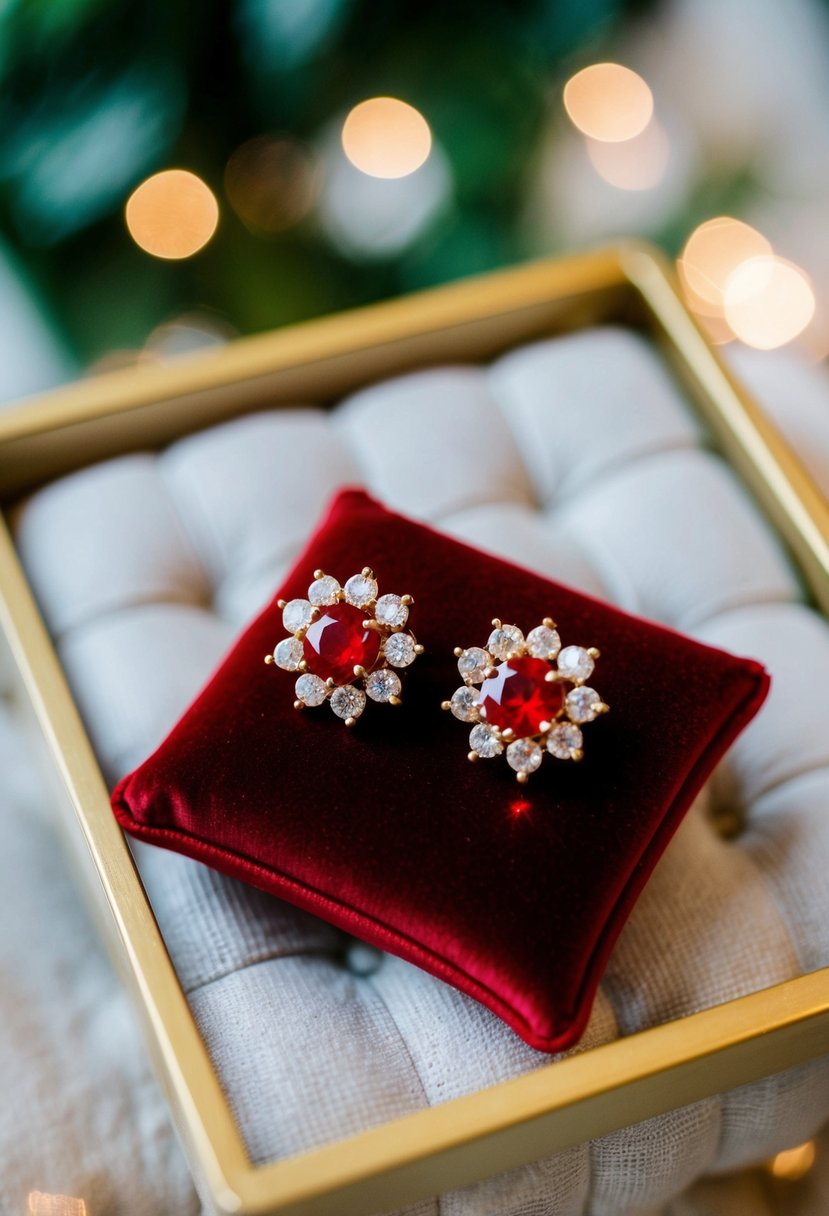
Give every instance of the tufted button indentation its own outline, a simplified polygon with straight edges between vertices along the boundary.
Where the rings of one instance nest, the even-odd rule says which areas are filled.
[[[211,584],[158,470],[157,458],[148,454],[136,454],[96,465],[51,484],[28,500],[17,512],[17,538],[50,630],[57,637],[111,613],[149,603],[203,605],[210,602]]]
[[[695,447],[699,441],[699,432],[675,381],[645,338],[629,329],[608,326],[519,347],[495,362],[489,372],[490,387],[511,427],[534,484],[537,500],[547,506],[601,480],[608,472],[646,455]]]
[[[729,469],[711,453],[696,450],[661,453],[623,465],[590,484],[552,513],[551,524],[565,524],[590,556],[612,594],[626,608],[687,631],[716,614],[745,604],[796,599],[800,589],[777,541],[746,498]]]
[[[293,559],[332,494],[340,487],[359,481],[358,469],[322,411],[308,408],[256,414],[229,422],[177,442],[160,459],[161,471],[187,531],[210,577],[218,605],[234,600],[234,584],[248,582],[263,570],[272,570]]]
[[[335,414],[335,426],[347,441],[371,492],[409,515],[431,520],[482,502],[533,503],[532,489],[513,434],[494,405],[483,370],[472,367],[450,367],[409,374],[363,390],[347,399]]]

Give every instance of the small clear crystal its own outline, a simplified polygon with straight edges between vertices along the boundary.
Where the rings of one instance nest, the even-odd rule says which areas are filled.
[[[405,624],[408,618],[409,612],[408,606],[402,603],[401,597],[393,594],[385,594],[378,599],[375,606],[375,619],[380,623],[391,628],[397,628]]]
[[[532,657],[547,660],[551,660],[558,654],[561,647],[561,641],[557,630],[541,625],[530,631],[526,638],[526,646],[528,654]]]
[[[569,679],[580,683],[589,678],[594,669],[594,660],[585,648],[578,646],[567,646],[559,653],[557,666],[559,673]]]
[[[396,633],[386,638],[383,647],[383,652],[389,663],[396,667],[406,667],[413,661],[416,655],[414,641],[411,636],[405,633]]]
[[[347,602],[359,608],[365,608],[377,597],[378,585],[374,579],[361,574],[355,574],[347,580],[344,587],[345,597]]]
[[[493,731],[483,723],[476,724],[470,733],[469,741],[471,750],[482,758],[490,758],[500,755],[503,751],[503,746]]]
[[[392,696],[399,697],[401,690],[401,681],[397,673],[388,668],[382,668],[368,675],[365,682],[366,691],[369,697],[378,702],[388,702]]]
[[[500,660],[508,660],[519,656],[524,650],[525,640],[522,631],[514,625],[506,624],[493,630],[487,642],[487,649],[492,656]]]
[[[565,708],[571,720],[576,723],[584,723],[594,720],[597,715],[597,707],[601,702],[600,696],[594,689],[584,686],[580,686],[570,690],[565,699]]]
[[[314,607],[308,600],[297,598],[289,601],[285,606],[282,617],[283,625],[287,632],[293,633],[306,627],[312,622]]]
[[[566,760],[572,758],[572,753],[581,750],[583,743],[582,731],[572,723],[557,723],[551,729],[547,738],[547,749],[549,753],[557,758]]]
[[[366,704],[366,695],[362,690],[351,685],[337,687],[331,694],[330,703],[334,714],[342,719],[357,718],[362,714]]]
[[[506,753],[507,762],[517,773],[531,773],[539,767],[543,754],[540,745],[530,739],[519,739],[510,744]]]
[[[288,637],[279,642],[274,650],[273,655],[276,665],[284,670],[293,671],[297,669],[304,657],[304,649],[302,641],[293,637]]]
[[[324,681],[318,676],[306,672],[297,679],[295,689],[296,698],[307,706],[318,706],[324,702],[328,694],[328,690]]]
[[[308,590],[308,598],[312,605],[319,606],[325,606],[335,603],[340,590],[340,586],[336,579],[328,575],[323,575],[312,583]]]
[[[481,683],[485,677],[485,671],[491,664],[490,655],[483,649],[479,647],[472,647],[464,650],[458,659],[458,671],[464,679],[472,683]]]
[[[478,716],[478,690],[464,685],[455,691],[450,701],[451,712],[458,719],[466,722],[475,721]]]

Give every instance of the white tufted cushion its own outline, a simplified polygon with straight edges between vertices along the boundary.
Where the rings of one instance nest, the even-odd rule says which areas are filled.
[[[49,811],[50,793],[38,780],[38,758],[4,694],[0,696],[0,935],[0,1084],[0,1213],[16,1216],[39,1209],[27,1199],[34,1192],[82,1198],[95,1216],[129,1210],[129,1216],[197,1216],[201,1209],[184,1160],[170,1128],[168,1113],[142,1050],[130,999],[113,975],[100,942],[80,906]],[[55,1199],[50,1209],[43,1200],[40,1211],[77,1212],[77,1205]],[[0,675],[0,694],[7,692]]]
[[[829,964],[829,744],[825,736],[829,678],[829,626],[801,603],[797,579],[768,527],[720,458],[704,450],[678,389],[647,342],[629,331],[609,328],[546,341],[512,352],[489,368],[451,367],[413,374],[357,392],[330,414],[308,409],[260,414],[182,440],[160,455],[130,456],[68,477],[35,495],[18,515],[18,542],[105,770],[113,781],[158,743],[245,623],[269,597],[335,487],[361,481],[393,506],[545,573],[733,650],[761,658],[775,676],[770,700],[721,766],[657,867],[613,953],[583,1045],[590,1046]],[[360,947],[311,917],[171,853],[138,846],[138,863],[174,960],[254,1160],[272,1160],[547,1063],[478,1004],[405,963]],[[736,1167],[809,1135],[829,1116],[829,1061],[823,1060],[734,1093],[712,1098],[410,1210],[468,1216],[546,1213],[621,1216],[651,1213],[705,1173]],[[716,835],[707,812],[736,811],[745,828],[732,842]],[[829,406],[829,384],[812,370],[812,397]]]

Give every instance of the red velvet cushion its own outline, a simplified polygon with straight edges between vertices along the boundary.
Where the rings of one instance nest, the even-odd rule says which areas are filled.
[[[344,491],[337,499],[277,596],[303,596],[317,566],[342,579],[369,564],[376,571],[381,590],[414,595],[411,625],[427,652],[409,669],[400,709],[370,702],[357,726],[348,730],[326,707],[295,712],[292,676],[262,662],[285,632],[275,598],[248,630],[157,752],[115,788],[112,805],[123,828],[144,840],[175,849],[280,896],[440,977],[487,1005],[539,1050],[558,1051],[575,1041],[584,1027],[605,960],[638,894],[688,806],[720,756],[764,700],[769,680],[760,664],[718,651],[506,563],[388,511],[360,491]],[[502,758],[469,764],[467,728],[439,708],[460,683],[453,647],[485,643],[494,615],[529,630],[547,614],[556,618],[563,641],[601,647],[595,682],[612,711],[585,729],[585,758],[579,765],[547,758],[525,788]]]

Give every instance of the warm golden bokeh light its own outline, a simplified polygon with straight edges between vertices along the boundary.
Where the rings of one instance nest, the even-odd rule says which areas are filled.
[[[776,256],[763,256],[750,259],[740,264],[729,277],[724,292],[725,319],[737,338],[756,349],[771,350],[783,345],[798,336],[807,326],[815,313],[816,301],[810,282],[802,270],[790,262]]]
[[[690,235],[678,262],[679,274],[692,308],[697,312],[717,317],[723,316],[725,287],[732,273],[748,259],[772,255],[771,245],[761,233],[742,221],[726,216],[722,216],[704,222]]]
[[[285,230],[297,224],[311,209],[317,195],[317,173],[311,154],[298,141],[284,137],[260,136],[247,141],[234,151],[227,163],[224,180],[225,191],[232,208],[247,226],[258,232],[273,233]]]
[[[408,103],[392,97],[375,97],[359,103],[349,113],[344,123],[341,136],[344,152],[353,165],[368,175],[381,178],[400,178],[415,172],[428,158],[431,148],[431,134],[429,126],[422,114]]]
[[[564,106],[571,121],[582,133],[595,140],[613,143],[633,139],[645,129],[653,114],[653,96],[647,83],[634,71],[616,63],[599,63],[588,67],[575,74],[565,85],[563,94]]]
[[[770,1170],[775,1177],[791,1181],[795,1181],[803,1177],[811,1168],[814,1163],[816,1154],[814,1141],[808,1141],[791,1149],[783,1151],[776,1155],[770,1163]]]
[[[35,1191],[31,1191],[28,1196],[27,1216],[87,1216],[87,1207],[83,1199],[57,1194],[52,1194]]]
[[[622,142],[602,142],[589,138],[585,141],[587,153],[596,172],[610,185],[626,191],[643,191],[657,186],[664,176],[669,161],[670,147],[667,134],[659,123],[653,119],[639,135]]]
[[[219,214],[218,203],[212,191],[197,175],[184,170],[172,169],[158,173],[147,179],[133,192],[126,204],[125,217],[128,230],[136,244],[146,252],[161,259],[183,259],[193,255],[206,245],[216,230]]]

